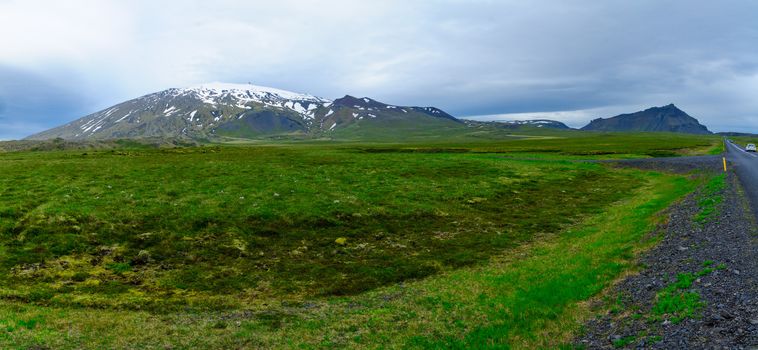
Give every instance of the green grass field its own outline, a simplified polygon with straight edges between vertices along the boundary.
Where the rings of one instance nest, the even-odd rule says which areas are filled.
[[[0,153],[0,323],[2,348],[187,348],[457,348],[558,346],[568,340],[586,314],[581,302],[597,295],[632,264],[635,253],[652,243],[643,239],[657,219],[655,214],[698,184],[686,177],[614,168],[575,160],[716,153],[722,145],[718,137],[669,135],[663,143],[660,134],[599,134],[539,131],[525,136],[494,139],[454,138],[446,143],[416,140],[403,143],[291,141],[163,149],[127,148],[108,150]]]

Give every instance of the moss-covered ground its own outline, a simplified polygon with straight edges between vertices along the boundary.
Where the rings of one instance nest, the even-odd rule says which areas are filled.
[[[557,346],[568,337],[585,314],[580,303],[598,293],[628,267],[661,210],[696,186],[684,177],[608,167],[597,163],[570,161],[583,158],[708,152],[719,144],[711,138],[686,138],[661,145],[645,135],[632,136],[575,137],[466,144],[318,144],[217,145],[187,148],[4,153],[0,155],[0,304],[0,347],[101,348],[377,348],[457,348]]]

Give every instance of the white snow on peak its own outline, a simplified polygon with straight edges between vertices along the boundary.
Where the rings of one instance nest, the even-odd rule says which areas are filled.
[[[290,108],[296,111],[301,114],[306,114],[307,110],[298,102],[295,102]]]
[[[115,108],[112,108],[107,111],[106,112],[104,116],[104,117],[108,117],[109,116],[120,108],[116,107],[113,107]]]
[[[119,119],[114,122],[118,123],[122,121],[128,117],[135,112],[133,111],[135,110],[133,110],[129,112]]]
[[[189,90],[211,92],[220,95],[226,94],[235,95],[242,93],[244,95],[251,95],[250,98],[256,97],[261,98],[274,98],[290,100],[320,102],[324,103],[332,101],[307,94],[298,93],[280,89],[249,84],[239,84],[214,82],[192,86],[183,90]]]
[[[321,106],[327,107],[332,104],[330,100],[307,94],[297,93],[279,89],[248,84],[240,84],[220,83],[216,82],[198,85],[189,88],[168,90],[173,96],[191,96],[200,100],[205,104],[215,107],[222,105],[232,106],[242,109],[252,109],[247,103],[259,103],[269,107],[290,109],[300,114],[307,119],[312,119],[316,110]]]
[[[169,116],[174,113],[178,111],[178,109],[174,106],[169,107],[171,108],[166,108],[163,112],[163,113],[165,116]]]

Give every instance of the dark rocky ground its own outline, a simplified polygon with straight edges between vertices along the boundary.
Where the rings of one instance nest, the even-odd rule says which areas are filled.
[[[660,243],[639,258],[640,272],[619,282],[607,297],[594,303],[598,316],[585,325],[583,334],[574,341],[575,347],[592,349],[635,348],[670,349],[758,349],[758,239],[754,217],[736,176],[731,172],[727,178],[727,187],[722,193],[724,200],[718,207],[717,215],[709,222],[698,224],[692,219],[700,210],[698,202],[703,192],[696,192],[669,209],[667,222],[660,226],[658,232],[662,237]],[[678,273],[696,273],[703,270],[705,261],[714,261],[712,267],[721,265],[722,269],[718,269],[695,280],[686,292],[697,292],[703,305],[692,317],[675,323],[669,317],[655,318],[652,310],[659,292],[675,281]],[[687,173],[696,170],[712,171],[719,168],[720,156],[622,161],[618,165]]]
[[[660,158],[627,159],[623,160],[610,160],[604,162],[610,162],[617,166],[638,168],[648,170],[655,170],[678,173],[688,173],[698,171],[715,172],[721,172],[723,168],[721,155],[713,155],[709,156],[698,156],[682,157]]]

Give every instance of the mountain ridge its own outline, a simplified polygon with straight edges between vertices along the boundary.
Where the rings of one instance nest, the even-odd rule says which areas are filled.
[[[498,121],[494,121],[495,123],[499,123],[507,125],[517,126],[535,126],[533,127],[567,130],[571,129],[569,126],[562,122],[556,120],[548,119],[531,119],[527,120],[516,120]]]
[[[696,119],[692,117],[677,107],[673,103],[659,107],[652,107],[638,112],[622,114],[608,118],[598,118],[593,120],[588,124],[580,129],[586,131],[632,131],[655,132],[675,132],[695,134],[712,134],[709,130]]]
[[[390,105],[365,97],[359,98],[348,95],[338,99],[332,100],[311,95],[249,84],[209,83],[185,88],[172,88],[131,99],[57,127],[26,137],[27,141],[60,138],[74,140],[158,137],[184,137],[194,139],[210,139],[218,137],[254,137],[264,135],[289,134],[295,133],[311,135],[328,134],[337,129],[360,123],[371,124],[370,120],[393,119],[413,120],[422,123],[463,123],[455,117],[435,107],[419,107]]]

